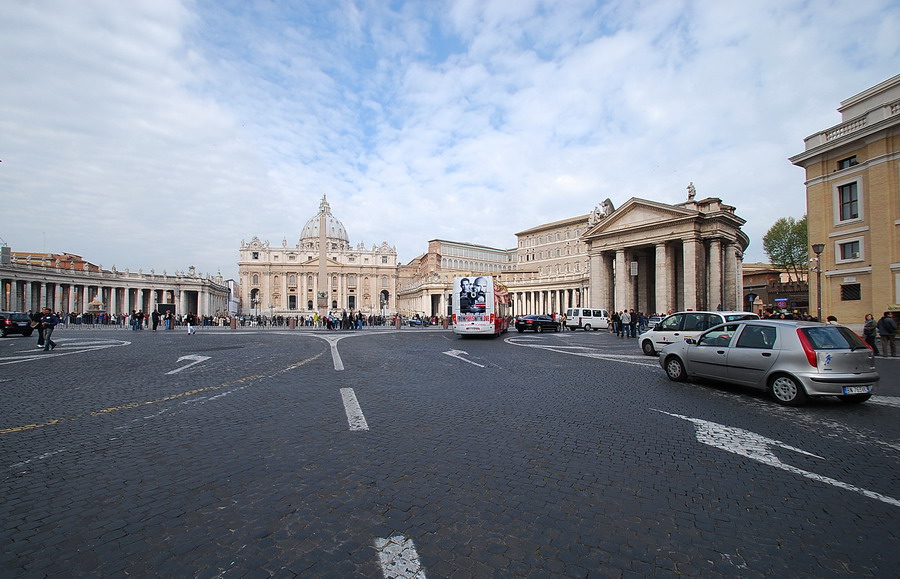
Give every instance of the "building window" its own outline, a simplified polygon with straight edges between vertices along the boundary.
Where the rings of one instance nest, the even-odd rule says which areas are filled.
[[[852,182],[838,187],[839,221],[857,220],[860,216],[859,209],[858,187],[856,182]]]
[[[863,249],[864,237],[856,237],[854,238],[846,238],[840,241],[836,241],[834,245],[835,261],[838,264],[849,262],[856,262],[864,260]]]
[[[253,274],[252,279],[252,284],[254,285],[258,285],[259,283],[259,275],[257,274]]]
[[[348,287],[355,287],[356,285],[356,278],[354,275],[350,275],[347,279],[347,283]]]
[[[855,155],[845,159],[839,160],[837,168],[840,170],[848,168],[858,164],[857,158]]]
[[[386,256],[382,256],[381,259],[381,263],[384,264],[388,264],[388,257]]]
[[[251,253],[251,259],[256,260],[260,259],[259,258],[259,252],[254,251],[254,252]]]
[[[841,301],[857,301],[861,300],[861,285],[857,283],[855,284],[847,284],[841,285]]]
[[[856,240],[839,244],[839,259],[842,261],[860,259],[860,240]]]
[[[389,277],[386,276],[382,277],[382,287],[388,287],[388,278]]]

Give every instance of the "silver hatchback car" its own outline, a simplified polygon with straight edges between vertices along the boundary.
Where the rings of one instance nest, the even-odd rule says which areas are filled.
[[[694,377],[711,379],[767,390],[780,404],[796,406],[806,403],[809,396],[836,396],[846,402],[857,403],[869,400],[880,378],[875,368],[873,351],[849,328],[839,325],[783,320],[748,320],[722,324],[697,336],[667,345],[660,351],[659,362],[670,380],[683,381]]]

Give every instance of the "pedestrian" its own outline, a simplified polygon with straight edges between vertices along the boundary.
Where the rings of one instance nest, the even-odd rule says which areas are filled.
[[[838,325],[838,321],[835,315],[828,315],[826,319],[826,323],[832,325]],[[781,314],[781,318],[785,318],[785,314]]]
[[[193,327],[196,323],[196,319],[193,313],[188,313],[185,318],[185,322],[187,326],[187,331],[188,335],[192,335],[196,333],[196,329]]]
[[[865,319],[863,331],[865,341],[872,349],[875,355],[879,355],[879,350],[876,344],[877,328],[877,323],[874,319],[873,314],[869,313],[865,315]]]
[[[48,307],[44,307],[42,311],[41,322],[40,322],[43,329],[43,334],[44,344],[43,351],[49,351],[55,348],[57,344],[51,340],[52,333],[55,327],[59,322],[59,317]]]
[[[158,310],[154,309],[151,313],[152,331],[157,331],[160,319],[160,315]]]
[[[632,307],[629,313],[630,317],[629,332],[629,338],[637,338],[637,326],[639,321],[639,317]]]
[[[631,337],[629,334],[631,326],[631,316],[628,311],[629,310],[624,310],[620,316],[620,331],[619,336],[620,338],[627,337]]]
[[[612,319],[611,329],[614,334],[618,335],[620,330],[621,319],[619,313],[614,310],[612,316],[611,321]]]
[[[36,330],[38,334],[37,348],[43,349],[45,343],[43,327],[41,323],[42,314],[41,311],[35,312],[31,312],[29,309],[29,315],[31,319],[30,326]]]
[[[897,325],[890,312],[884,312],[883,317],[877,322],[877,327],[881,342],[881,355],[887,357],[896,357],[895,335],[897,330]]]

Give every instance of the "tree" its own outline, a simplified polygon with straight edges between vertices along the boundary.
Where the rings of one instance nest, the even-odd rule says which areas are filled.
[[[791,217],[781,218],[776,221],[763,238],[763,248],[771,263],[775,266],[787,272],[791,281],[799,281],[808,270],[809,248],[808,241],[807,218],[805,214],[798,222]]]

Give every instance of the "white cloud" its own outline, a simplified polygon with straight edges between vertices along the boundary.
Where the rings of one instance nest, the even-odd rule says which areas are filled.
[[[673,203],[682,201],[691,180],[701,196],[717,196],[736,207],[752,240],[748,260],[763,260],[761,237],[777,218],[805,213],[803,171],[786,160],[802,150],[804,136],[839,122],[838,102],[896,74],[898,11],[889,0],[860,3],[665,1],[570,2],[528,1],[405,2],[389,7],[382,2],[294,3],[130,2],[45,0],[26,3],[0,21],[0,72],[7,81],[0,95],[0,187],[6,206],[19,213],[48,212],[54,217],[39,224],[8,221],[0,234],[17,251],[70,251],[107,266],[174,271],[192,266],[234,277],[240,239],[294,242],[324,193],[355,243],[393,243],[405,261],[424,251],[427,239],[437,237],[509,248],[515,244],[514,232],[586,212],[608,196],[617,206],[633,196]]]

